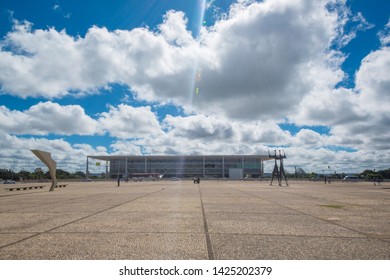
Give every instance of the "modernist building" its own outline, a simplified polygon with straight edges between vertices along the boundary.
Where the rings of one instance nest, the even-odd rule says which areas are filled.
[[[176,177],[179,178],[191,178],[195,177],[206,178],[230,178],[234,179],[247,178],[258,178],[263,176],[264,172],[263,162],[270,159],[268,155],[203,155],[181,156],[87,156],[87,164],[86,173],[88,177],[91,174],[89,169],[90,165],[99,166],[105,171],[107,178],[129,178],[139,176],[158,176],[168,178]]]

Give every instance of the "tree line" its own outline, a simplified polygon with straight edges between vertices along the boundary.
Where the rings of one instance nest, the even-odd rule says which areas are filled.
[[[25,180],[32,180],[51,179],[51,177],[49,171],[46,171],[41,168],[36,168],[33,172],[25,171],[27,170],[22,170],[18,172],[15,172],[9,169],[0,169],[0,179],[5,180],[12,180],[19,181],[20,179]],[[85,178],[85,173],[81,171],[77,171],[73,173],[60,169],[56,170],[57,179],[80,179]]]
[[[20,179],[25,180],[30,180],[51,179],[49,171],[46,171],[41,168],[37,168],[32,172],[22,170],[18,172],[15,172],[10,169],[0,169],[0,180],[12,180],[19,181]],[[390,179],[390,167],[389,169],[375,171],[377,170],[373,169],[374,170],[367,169],[360,173],[356,174],[359,178],[363,180],[384,179]],[[86,177],[84,172],[80,171],[77,171],[73,173],[60,169],[56,170],[57,179],[82,179]],[[312,172],[310,173],[299,173],[301,174],[293,173],[289,173],[286,175],[290,178],[295,178],[312,179],[322,177],[325,175],[318,173]],[[336,173],[334,174],[326,174],[327,177],[335,179],[342,179],[348,174],[344,173]],[[95,179],[100,178],[106,178],[104,173],[100,176],[95,176],[94,175]]]
[[[298,172],[296,173],[289,173],[288,172],[287,177],[292,178],[298,178],[309,179],[322,178],[325,176],[329,178],[337,179],[341,179],[350,174],[344,173],[337,173],[329,174],[310,172],[312,173]],[[388,169],[380,170],[376,171],[375,169],[369,169],[362,171],[364,172],[353,174],[359,177],[359,179],[364,180],[368,180],[368,181],[376,179],[390,179],[390,168]]]

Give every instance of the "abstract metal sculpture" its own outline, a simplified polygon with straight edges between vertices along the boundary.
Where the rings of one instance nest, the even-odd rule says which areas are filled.
[[[47,152],[38,150],[30,150],[49,168],[50,176],[51,174],[52,184],[50,190],[52,192],[57,184],[56,171],[56,162],[51,158],[51,154]]]
[[[283,178],[284,177],[286,184],[287,187],[288,185],[287,178],[285,173],[283,163],[283,159],[286,158],[284,151],[282,156],[280,149],[279,151],[279,155],[278,156],[275,149],[274,155],[269,155],[270,158],[274,158],[275,162],[274,167],[272,174],[272,177],[270,185],[272,185],[274,178],[276,177],[278,181],[278,185],[281,186],[282,186],[282,182]],[[281,162],[280,163],[280,169],[278,166],[277,161]]]

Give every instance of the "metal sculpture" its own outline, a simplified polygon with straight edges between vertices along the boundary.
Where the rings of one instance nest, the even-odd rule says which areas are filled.
[[[286,175],[284,170],[283,159],[287,158],[283,150],[283,156],[280,150],[279,151],[279,155],[277,155],[276,149],[273,156],[268,151],[269,157],[269,158],[273,158],[275,162],[274,167],[272,174],[272,177],[270,185],[272,185],[274,178],[276,177],[278,181],[278,185],[281,186],[282,186],[283,177],[284,177],[286,184],[287,187],[288,185],[288,183]],[[278,165],[278,160],[280,163],[280,168]]]

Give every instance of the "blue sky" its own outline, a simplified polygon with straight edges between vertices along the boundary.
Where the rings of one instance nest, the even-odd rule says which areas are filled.
[[[229,1],[224,0],[116,1],[5,1],[0,2],[0,168],[33,169],[40,164],[28,150],[35,149],[51,151],[60,168],[73,171],[85,169],[86,155],[105,154],[263,154],[274,149],[284,149],[288,157],[286,164],[289,171],[293,172],[295,166],[318,173],[329,165],[335,172],[360,172],[367,168],[389,168],[390,134],[390,88],[390,49],[390,2],[383,0],[329,0],[311,1],[307,0]]]

